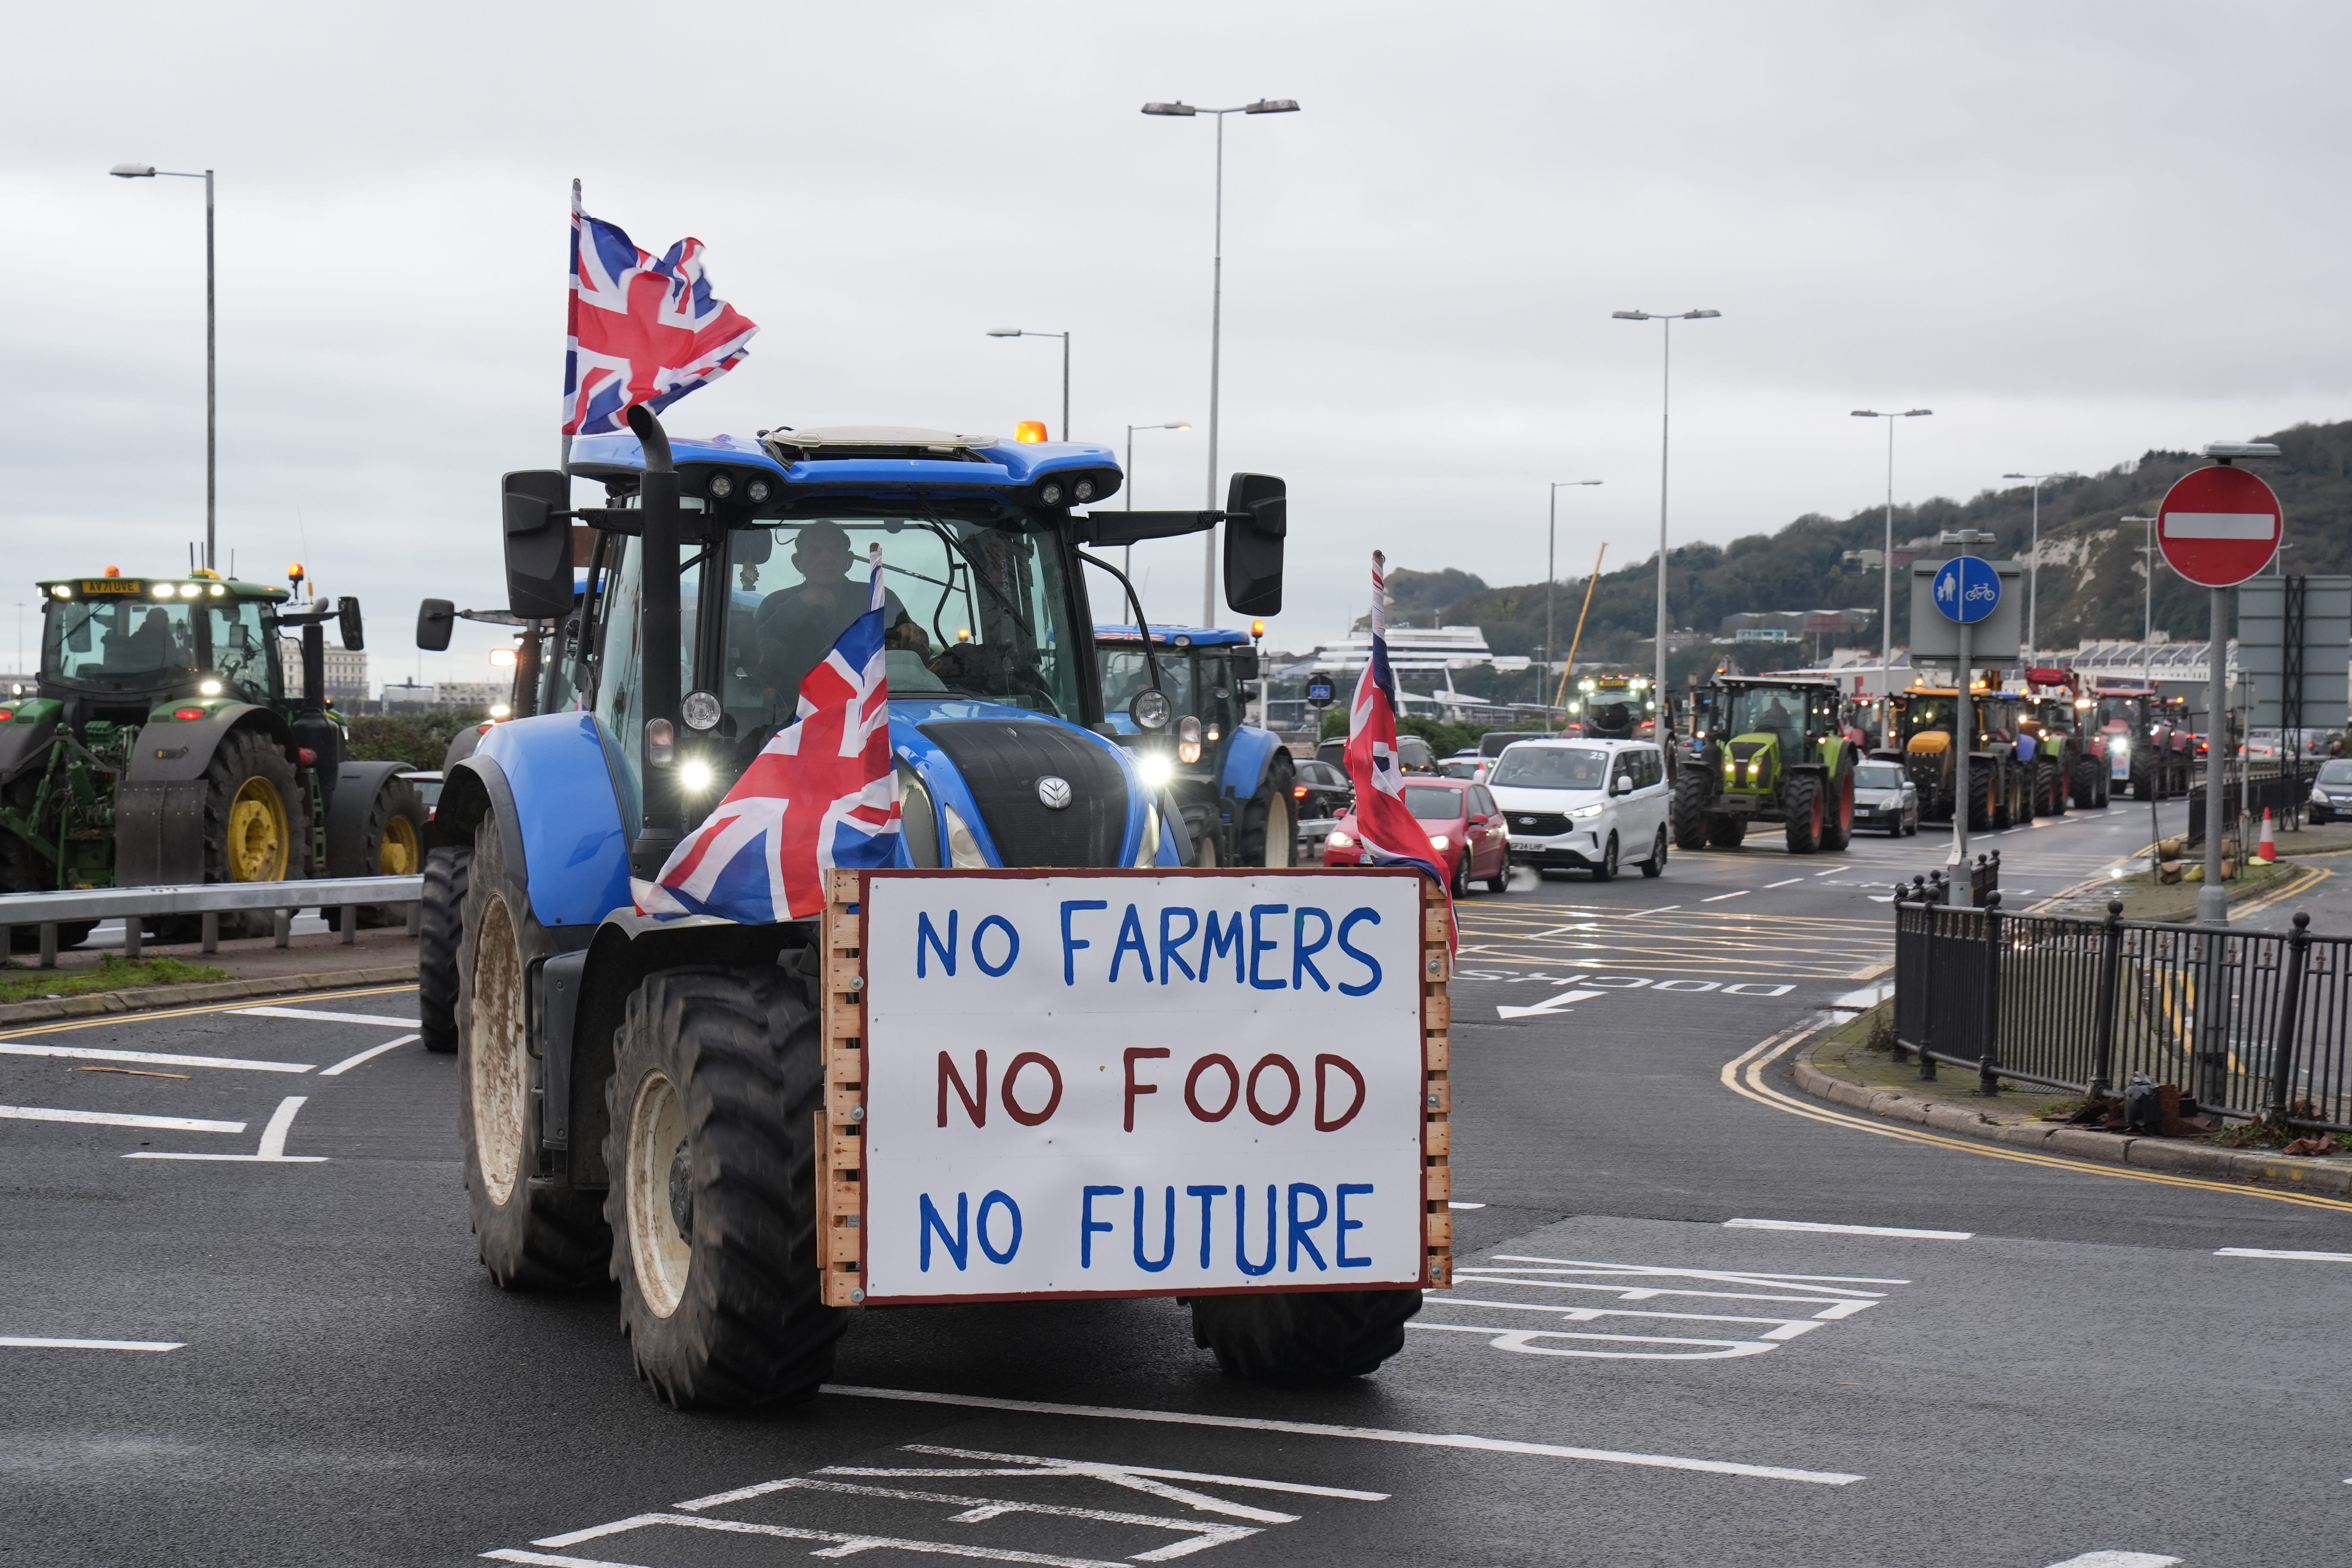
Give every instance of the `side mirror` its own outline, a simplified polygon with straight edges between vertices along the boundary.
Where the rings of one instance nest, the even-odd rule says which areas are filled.
[[[559,618],[571,613],[573,604],[572,549],[569,523],[569,479],[555,469],[509,472],[502,479],[502,512],[509,610],[525,619]]]
[[[354,596],[339,596],[337,613],[342,644],[347,651],[361,651],[364,649],[363,627],[360,600]]]
[[[1281,610],[1284,543],[1286,534],[1286,489],[1281,478],[1237,472],[1230,480],[1223,561],[1225,593],[1229,607],[1238,614],[1254,616],[1274,616]]]
[[[1240,685],[1260,679],[1260,654],[1255,647],[1235,647],[1232,654],[1230,664],[1233,679]]]
[[[1632,779],[1628,775],[1620,774],[1612,781],[1611,791],[1612,795],[1630,794],[1633,787]]]
[[[415,644],[421,649],[438,652],[447,648],[451,640],[456,615],[454,602],[445,599],[428,598],[421,602],[416,623]]]

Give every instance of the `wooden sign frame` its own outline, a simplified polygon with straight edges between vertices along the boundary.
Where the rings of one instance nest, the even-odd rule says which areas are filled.
[[[814,1131],[817,1254],[823,1277],[823,1299],[829,1307],[848,1308],[865,1305],[864,1184],[865,1005],[863,872],[836,870],[827,874],[828,900],[820,921],[821,1019],[824,1084]],[[1422,1007],[1424,1067],[1423,1189],[1426,1289],[1447,1289],[1453,1285],[1450,1148],[1450,982],[1453,971],[1449,900],[1443,890],[1422,879],[1423,942]]]

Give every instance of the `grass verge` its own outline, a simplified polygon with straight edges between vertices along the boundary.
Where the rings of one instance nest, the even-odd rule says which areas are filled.
[[[0,979],[0,1004],[121,990],[151,985],[206,983],[231,979],[226,971],[212,965],[192,963],[170,957],[132,960],[107,953],[97,968],[71,973],[38,972],[25,979]]]

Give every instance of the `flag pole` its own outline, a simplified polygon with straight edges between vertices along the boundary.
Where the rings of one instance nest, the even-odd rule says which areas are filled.
[[[576,243],[578,217],[582,205],[582,181],[576,177],[572,183],[572,233],[575,237],[571,243]],[[569,463],[572,444],[572,436],[567,432],[561,436],[560,469],[568,475]],[[575,302],[571,296],[572,283],[567,270],[566,333],[568,355],[571,337],[571,314]]]

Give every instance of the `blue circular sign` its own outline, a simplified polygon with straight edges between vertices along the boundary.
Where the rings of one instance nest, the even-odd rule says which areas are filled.
[[[2002,594],[1999,573],[1990,562],[1975,556],[1963,556],[1946,562],[1935,574],[1931,590],[1936,607],[1948,620],[1970,626],[1983,621],[1997,609]]]
[[[1332,681],[1328,678],[1318,677],[1309,680],[1306,687],[1306,700],[1311,705],[1318,708],[1327,707],[1334,701],[1334,689]]]

